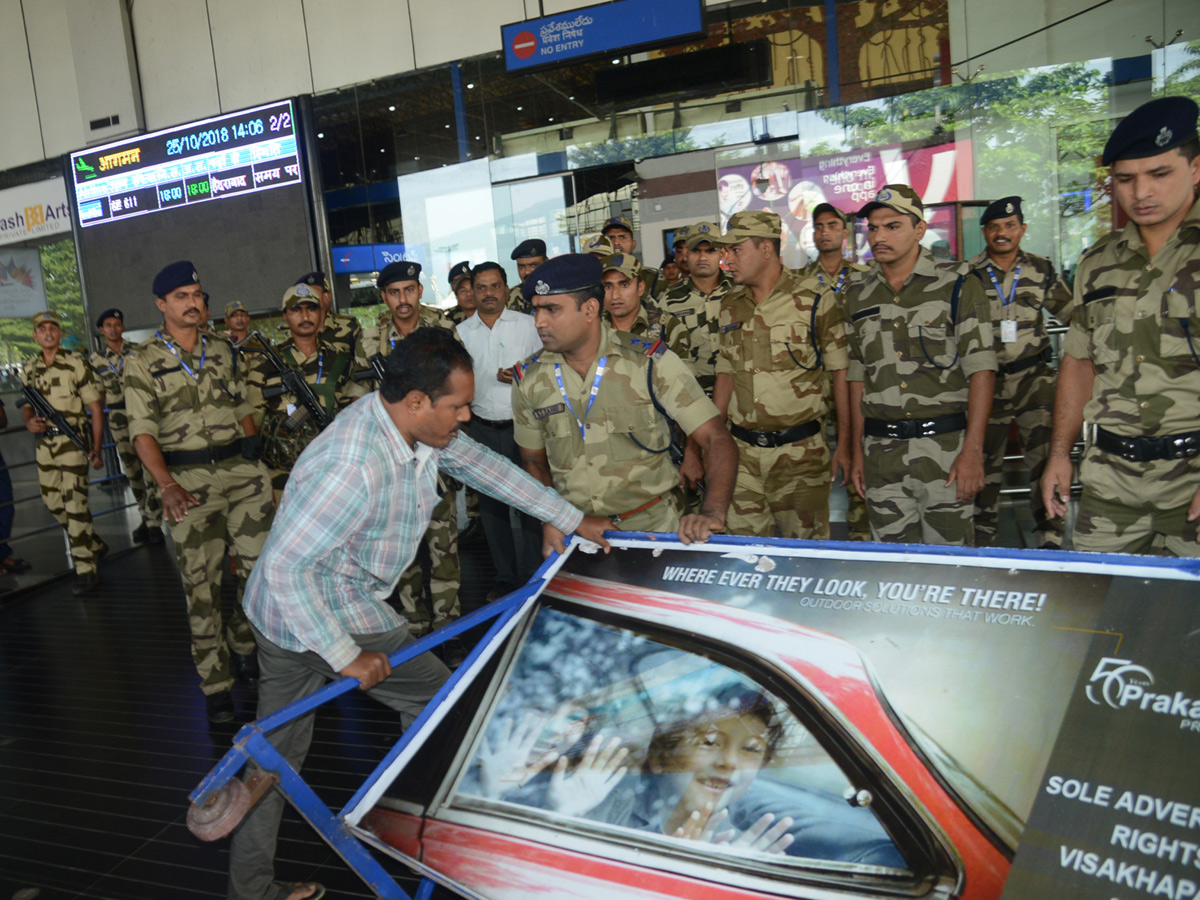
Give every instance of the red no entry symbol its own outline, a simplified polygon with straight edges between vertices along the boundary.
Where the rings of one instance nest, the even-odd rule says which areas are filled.
[[[537,47],[537,42],[533,33],[529,31],[524,31],[517,34],[513,40],[512,49],[515,56],[520,59],[526,59],[533,55]]]

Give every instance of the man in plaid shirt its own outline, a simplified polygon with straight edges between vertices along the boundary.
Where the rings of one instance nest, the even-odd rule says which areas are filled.
[[[305,449],[293,471],[267,541],[247,588],[243,604],[260,649],[259,715],[260,719],[340,676],[354,676],[371,695],[398,712],[407,728],[450,674],[442,662],[428,652],[392,671],[387,656],[412,640],[405,621],[385,601],[412,560],[437,502],[437,470],[542,520],[546,542],[562,550],[564,534],[573,532],[608,549],[603,533],[609,521],[585,515],[506,459],[458,432],[469,419],[474,387],[471,357],[448,330],[419,328],[403,342],[403,351],[388,356],[382,389],[350,405]],[[284,798],[269,791],[233,836],[228,897],[238,900],[302,900],[322,895],[320,885],[274,882],[273,857]],[[271,741],[294,768],[300,768],[312,738],[313,713],[272,732]]]

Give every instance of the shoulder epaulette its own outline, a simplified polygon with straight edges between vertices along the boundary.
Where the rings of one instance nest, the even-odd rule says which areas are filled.
[[[512,370],[515,381],[519,382],[523,380],[528,370],[533,364],[537,362],[541,354],[541,350],[523,361],[519,361],[513,365]]]

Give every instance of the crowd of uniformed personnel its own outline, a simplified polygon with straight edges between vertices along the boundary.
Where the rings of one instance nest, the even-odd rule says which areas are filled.
[[[100,445],[103,405],[142,518],[134,539],[161,544],[164,520],[172,533],[192,627],[194,658],[214,722],[232,718],[232,680],[254,681],[253,638],[240,610],[222,627],[220,569],[230,554],[243,584],[260,551],[292,466],[326,421],[375,386],[372,358],[404,352],[403,341],[419,328],[448,329],[475,359],[476,439],[514,460],[581,510],[624,530],[677,532],[685,542],[716,533],[828,540],[831,483],[849,486],[848,530],[852,539],[985,546],[995,541],[1005,450],[1015,423],[1029,475],[1036,547],[1061,548],[1073,469],[1070,457],[1085,420],[1098,428],[1081,462],[1083,492],[1073,538],[1075,550],[1200,555],[1200,205],[1194,203],[1200,172],[1194,101],[1168,97],[1141,106],[1114,130],[1105,149],[1116,201],[1130,221],[1083,254],[1071,291],[1049,260],[1022,249],[1026,229],[1020,196],[988,204],[980,223],[987,250],[962,263],[935,259],[922,245],[927,226],[923,202],[907,184],[889,184],[853,213],[822,203],[812,211],[817,257],[803,269],[789,270],[780,259],[781,221],[772,211],[747,211],[680,229],[662,271],[641,265],[631,221],[614,216],[585,252],[548,258],[544,241],[527,239],[512,251],[517,283],[495,262],[457,264],[448,277],[458,304],[446,314],[423,303],[419,263],[390,263],[376,279],[387,310],[373,327],[332,311],[330,286],[322,272],[306,274],[284,292],[281,307],[288,335],[277,342],[256,332],[242,303],[226,305],[225,332],[206,332],[207,300],[192,262],[173,262],[152,285],[164,325],[136,348],[124,344],[122,311],[107,309],[95,323],[104,344],[89,360],[61,348],[58,317],[48,311],[33,318],[40,351],[23,373],[95,449]],[[26,407],[26,423],[39,436],[38,461],[44,501],[68,532],[81,594],[96,586],[102,553],[87,510],[87,465],[99,465],[98,451],[81,449]],[[394,590],[417,634],[458,616],[457,484],[443,480],[426,540],[428,575],[414,562]],[[529,528],[500,510],[488,507],[484,522],[505,590],[530,575]],[[871,265],[846,257],[851,215],[865,220]],[[1056,371],[1047,326],[1051,315],[1069,327]],[[287,369],[301,375],[310,394],[287,389]]]

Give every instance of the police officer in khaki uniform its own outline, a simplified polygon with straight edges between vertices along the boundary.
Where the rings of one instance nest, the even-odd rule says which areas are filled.
[[[645,302],[646,286],[639,261],[630,254],[616,254],[603,262],[602,284],[604,291],[604,319],[615,329],[651,343],[662,339],[681,360],[688,361],[691,354],[687,330],[676,317],[662,313],[657,307],[648,307]]]
[[[508,301],[508,307],[518,312],[529,314],[532,308],[523,295],[522,286],[525,278],[547,260],[547,248],[545,242],[540,239],[527,239],[517,246],[512,252],[510,258],[517,263],[518,280],[511,290]]]
[[[981,286],[964,264],[939,264],[919,244],[926,231],[922,199],[909,185],[888,184],[857,215],[868,220],[868,238],[877,266],[854,277],[845,289],[845,315],[852,362],[849,370],[854,458],[852,469],[854,484],[866,498],[872,536],[875,541],[971,545],[974,540],[974,498],[983,485],[983,441],[995,387],[996,356],[988,303]]]
[[[1062,549],[1064,519],[1047,516],[1039,483],[1047,458],[1052,425],[1055,373],[1050,364],[1053,356],[1045,320],[1047,313],[1067,322],[1072,295],[1049,259],[1024,252],[1020,246],[1026,230],[1019,196],[1009,196],[991,203],[979,219],[987,249],[966,261],[989,297],[999,363],[996,389],[984,445],[985,485],[976,498],[975,533],[977,547],[992,545],[997,532],[1005,450],[1012,422],[1016,422],[1026,465],[1030,473],[1030,499],[1034,525],[1034,546],[1044,549]]]
[[[1197,137],[1197,104],[1187,97],[1150,100],[1126,117],[1109,138],[1101,161],[1110,168],[1114,195],[1131,222],[1101,240],[1081,257],[1074,286],[1075,305],[1060,364],[1050,459],[1042,480],[1044,498],[1051,515],[1064,514],[1072,475],[1070,452],[1084,420],[1097,426],[1095,440],[1084,456],[1079,475],[1084,487],[1074,531],[1076,550],[1200,556],[1200,290],[1200,203],[1195,202],[1200,179],[1200,142]]]
[[[545,349],[518,366],[513,391],[514,434],[526,470],[588,514],[609,517],[620,530],[678,532],[681,541],[703,540],[722,529],[736,470],[736,450],[715,408],[678,357],[662,344],[651,345],[611,329],[601,318],[601,262],[584,254],[570,254],[550,259],[527,278],[524,286],[534,306],[534,320]],[[701,450],[708,491],[699,514],[683,516],[679,474],[667,455],[670,437],[668,416],[693,438]]]
[[[104,425],[101,395],[88,361],[81,355],[61,348],[61,321],[57,313],[47,310],[32,316],[34,338],[42,351],[26,361],[21,372],[22,384],[36,388],[86,444],[90,438],[90,449],[84,452],[65,434],[50,434],[52,427],[46,419],[36,416],[31,405],[23,403],[22,410],[26,429],[38,437],[36,454],[40,492],[44,503],[55,519],[66,531],[77,578],[71,592],[77,595],[89,592],[99,585],[98,563],[108,548],[95,533],[88,503],[88,465],[97,470],[103,466],[100,450]]]
[[[123,467],[143,521],[132,533],[134,542],[161,545],[164,541],[162,530],[162,508],[156,485],[147,475],[131,443],[124,393],[123,374],[126,355],[130,348],[124,340],[123,312],[119,309],[111,308],[101,313],[97,319],[97,328],[105,342],[105,347],[91,355],[90,361],[102,393],[101,401],[107,409],[108,423]]]
[[[441,496],[423,541],[430,561],[429,606],[424,601],[426,594],[420,558],[416,559],[402,577],[398,587],[398,596],[413,635],[419,635],[448,623],[460,615],[459,591],[461,580],[458,550],[458,532],[455,488],[452,482],[439,481]],[[402,341],[419,328],[430,327],[448,329],[457,337],[453,324],[435,308],[422,305],[423,287],[420,282],[421,264],[401,260],[387,265],[377,277],[377,286],[391,314],[363,336],[367,356],[377,353],[385,357],[394,352],[402,352]]]
[[[831,291],[839,306],[843,306],[843,293],[846,283],[853,274],[866,271],[869,267],[845,256],[846,243],[853,233],[848,229],[845,215],[830,203],[822,203],[813,208],[813,239],[819,255],[800,271],[804,276],[816,278],[822,287]],[[849,539],[863,541],[871,539],[865,500],[852,485],[847,485],[847,506],[846,521]],[[833,404],[833,378],[826,379],[825,396],[827,405]],[[851,434],[838,432],[834,422],[833,430],[839,443],[851,441]]]
[[[362,382],[354,381],[354,358],[342,347],[329,345],[321,338],[325,315],[315,288],[300,284],[289,287],[283,295],[281,310],[290,335],[274,347],[283,364],[300,372],[313,391],[326,415],[331,419],[344,407],[368,391]],[[254,418],[261,440],[263,462],[270,468],[275,502],[279,502],[291,471],[301,452],[321,432],[312,415],[295,394],[283,390],[281,373],[261,355],[253,352],[253,345],[247,345],[241,358],[247,361],[249,397],[255,409]]]
[[[830,476],[840,469],[846,478],[850,467],[850,447],[844,446],[831,456],[825,436],[825,421],[828,411],[822,392],[827,370],[834,380],[834,412],[845,433],[849,428],[845,373],[848,363],[845,332],[838,302],[813,279],[803,278],[785,269],[780,259],[781,223],[779,215],[766,211],[744,211],[729,218],[728,231],[715,240],[725,248],[727,264],[736,286],[723,300],[719,317],[720,349],[716,364],[715,404],[726,415],[739,452],[738,476],[729,518],[731,533],[764,537],[828,539]]]
[[[662,310],[681,320],[687,330],[691,356],[688,362],[697,380],[710,396],[714,387],[716,358],[719,350],[719,312],[723,298],[733,288],[733,280],[719,267],[723,248],[716,242],[720,234],[718,226],[711,222],[699,222],[689,227],[685,242],[689,276],[682,282],[668,289],[658,302]]]
[[[164,321],[163,329],[131,350],[124,369],[125,395],[133,444],[147,472],[157,483],[175,551],[187,602],[194,663],[201,680],[209,721],[230,722],[236,713],[230,692],[235,678],[250,685],[257,681],[255,642],[240,603],[247,577],[258,558],[273,519],[274,507],[268,470],[257,458],[257,432],[245,382],[245,368],[228,340],[198,331],[204,314],[199,276],[190,260],[172,263],[156,274],[152,289]],[[237,600],[228,623],[222,622],[221,578],[229,546],[238,578]]]

